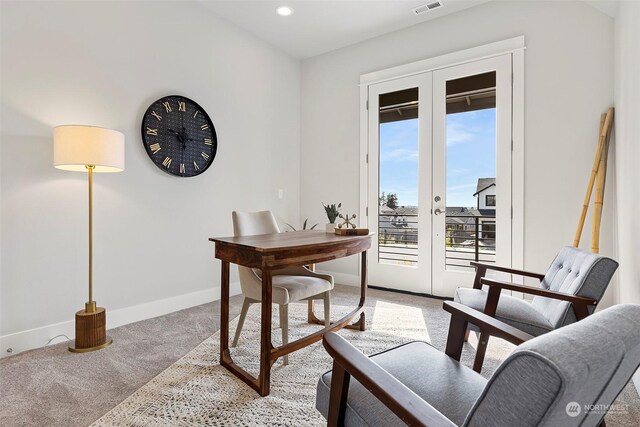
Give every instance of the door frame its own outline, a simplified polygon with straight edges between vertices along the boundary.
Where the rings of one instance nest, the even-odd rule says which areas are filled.
[[[372,205],[368,199],[368,173],[369,161],[368,157],[369,125],[368,120],[369,86],[373,84],[463,64],[487,58],[510,54],[512,63],[512,125],[511,132],[512,140],[511,179],[512,185],[511,192],[512,209],[511,234],[511,268],[524,269],[524,102],[525,98],[524,87],[525,67],[524,63],[525,41],[524,35],[508,39],[386,69],[360,75],[360,192],[360,217],[362,226],[369,227],[368,214],[369,206],[377,207],[377,198]]]

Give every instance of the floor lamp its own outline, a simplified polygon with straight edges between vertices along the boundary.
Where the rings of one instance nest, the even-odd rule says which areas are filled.
[[[93,173],[108,172],[119,172],[124,170],[124,135],[118,131],[97,127],[81,125],[67,125],[54,127],[54,166],[59,169],[88,173],[89,229],[89,296],[84,309],[77,312],[75,316],[75,340],[69,347],[69,351],[76,352],[87,352],[101,349],[108,346],[114,341],[106,335],[106,310],[102,307],[97,307],[93,297],[93,239],[92,234],[93,218],[93,195],[92,191]]]

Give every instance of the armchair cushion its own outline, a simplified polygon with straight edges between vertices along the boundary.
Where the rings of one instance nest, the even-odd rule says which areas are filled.
[[[461,425],[468,413],[487,384],[486,379],[424,342],[412,342],[375,355],[371,359],[457,425]],[[344,425],[355,426],[405,426],[403,422],[359,383],[352,378],[350,384]],[[327,418],[328,414],[330,387],[332,372],[326,372],[320,379],[317,386],[316,408]]]
[[[537,336],[549,332],[553,328],[545,316],[541,313],[530,303],[524,300],[510,296],[502,293],[499,300],[495,318],[501,321],[532,335]],[[488,292],[480,289],[458,288],[455,295],[454,300],[464,305],[479,311],[484,311],[486,301]],[[474,325],[469,324],[469,329],[478,330]]]

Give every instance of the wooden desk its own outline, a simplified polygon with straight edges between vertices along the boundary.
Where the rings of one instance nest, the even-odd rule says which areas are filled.
[[[272,366],[279,357],[297,350],[320,340],[326,332],[339,330],[344,327],[365,330],[365,316],[364,309],[367,285],[367,264],[366,251],[370,248],[372,233],[366,236],[339,236],[319,231],[298,231],[292,232],[254,236],[215,238],[208,239],[215,243],[215,257],[222,261],[221,278],[221,319],[220,342],[220,363],[235,375],[254,389],[262,396],[268,395],[270,390],[270,371]],[[361,295],[357,308],[336,322],[310,335],[280,347],[273,347],[271,340],[272,314],[272,272],[283,267],[304,265],[327,261],[353,255],[361,253]],[[233,362],[229,350],[229,263],[241,265],[262,270],[261,329],[260,362],[259,376],[255,378]],[[309,322],[324,324],[310,311]],[[359,315],[357,323],[351,325],[352,320]]]

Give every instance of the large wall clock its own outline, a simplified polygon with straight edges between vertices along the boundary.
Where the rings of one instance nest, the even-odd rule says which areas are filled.
[[[214,126],[208,114],[195,102],[183,96],[171,95],[159,99],[150,105],[144,115],[141,128],[142,140],[147,153],[156,166],[165,172],[180,177],[191,177],[203,173],[212,163],[215,157],[217,149],[217,138]]]

